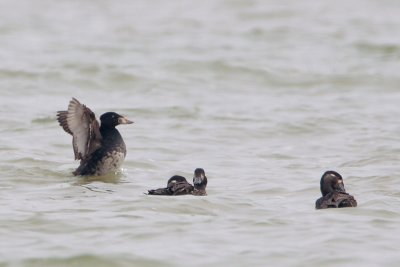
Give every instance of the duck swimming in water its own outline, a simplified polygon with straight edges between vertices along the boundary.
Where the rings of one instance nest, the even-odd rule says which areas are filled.
[[[345,190],[342,176],[338,173],[334,171],[326,171],[321,178],[320,185],[320,189],[323,196],[316,201],[316,209],[335,208],[352,207],[356,207],[357,203],[353,196],[349,195]]]
[[[176,175],[173,176],[168,180],[166,188],[162,188],[150,190],[148,190],[148,195],[185,195],[190,194],[200,196],[206,195],[207,177],[206,177],[204,169],[198,167],[194,172],[193,182],[194,186],[187,182],[186,178],[182,176]]]
[[[73,136],[72,143],[76,160],[80,160],[80,166],[72,173],[75,175],[102,175],[118,171],[126,156],[126,147],[121,135],[115,127],[120,124],[130,124],[134,122],[114,112],[107,112],[100,116],[101,126],[97,121],[94,113],[88,108],[73,97],[69,104],[67,111],[57,111],[57,119],[60,125],[65,131]]]

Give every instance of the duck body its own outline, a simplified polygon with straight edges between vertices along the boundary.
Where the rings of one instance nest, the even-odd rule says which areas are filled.
[[[148,190],[148,195],[167,195],[171,196],[184,195],[192,194],[190,195],[203,196],[207,194],[205,190],[207,183],[207,178],[203,169],[199,168],[195,170],[193,180],[194,185],[192,185],[187,181],[185,177],[177,175],[172,176],[167,183],[167,187],[163,188]]]
[[[357,207],[357,202],[353,196],[347,193],[344,187],[343,179],[341,175],[334,171],[327,171],[322,175],[320,183],[320,189],[323,196],[316,200],[315,209],[337,208],[352,207]]]
[[[101,124],[100,128],[93,112],[88,108],[73,97],[70,103],[67,111],[60,111],[57,113],[58,121],[65,131],[73,136],[73,147],[76,160],[80,160],[80,166],[72,173],[75,175],[82,175],[86,176],[93,175],[103,175],[114,172],[119,170],[126,156],[126,146],[120,133],[115,127],[120,124],[129,124],[133,122],[114,112],[110,112],[104,113],[100,118]]]
[[[320,198],[316,201],[316,209],[334,208],[355,207],[357,206],[357,203],[353,196],[349,195],[348,193],[338,192],[328,193],[327,195]]]
[[[150,190],[148,190],[148,194],[151,195],[172,195],[170,196],[182,195],[191,194],[191,193],[194,189],[194,188],[191,184],[187,182],[186,178],[182,176],[175,175],[170,178],[167,183],[167,187]]]
[[[114,128],[115,129],[103,129],[99,128],[103,138],[102,139],[100,148],[94,151],[88,159],[81,161],[80,165],[77,170],[72,173],[75,175],[102,175],[113,172],[119,170],[125,158],[126,154],[126,146],[118,130]]]

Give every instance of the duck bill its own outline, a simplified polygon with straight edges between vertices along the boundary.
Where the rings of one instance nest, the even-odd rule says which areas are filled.
[[[203,180],[204,180],[204,176],[202,175],[198,175],[200,176],[195,176],[193,177],[193,181],[194,185],[198,185],[202,184]]]
[[[121,117],[119,118],[118,119],[118,123],[121,124],[131,124],[134,122],[129,120],[125,117]]]

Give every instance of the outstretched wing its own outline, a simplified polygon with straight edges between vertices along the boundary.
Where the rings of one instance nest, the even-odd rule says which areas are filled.
[[[95,115],[89,108],[82,104],[77,100],[78,99],[73,98],[72,99],[69,104],[67,111],[57,111],[57,119],[60,125],[65,131],[73,136],[73,147],[76,161],[78,159],[85,159],[89,155],[100,147],[101,141],[101,136],[99,128],[99,124],[95,117]]]

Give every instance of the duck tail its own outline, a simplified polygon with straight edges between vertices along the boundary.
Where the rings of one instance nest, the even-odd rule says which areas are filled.
[[[156,189],[148,190],[148,195],[171,195],[171,193],[169,189],[170,188],[158,188],[160,189]]]

